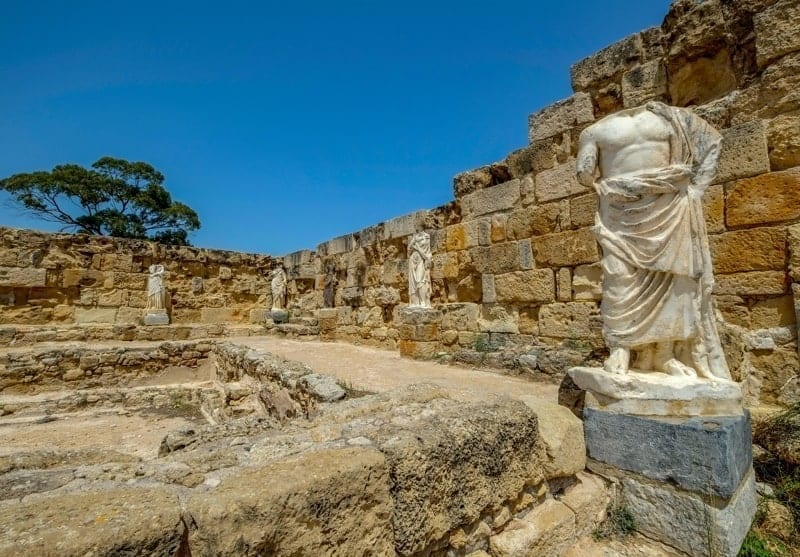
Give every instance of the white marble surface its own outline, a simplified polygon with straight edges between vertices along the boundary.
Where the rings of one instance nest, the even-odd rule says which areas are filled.
[[[272,271],[271,285],[272,303],[272,311],[282,310],[286,308],[287,278],[283,267],[279,267]]]
[[[157,264],[149,266],[149,274],[147,286],[147,297],[146,310],[162,310],[166,309],[165,269],[163,265]]]
[[[409,307],[431,308],[431,280],[430,273],[432,258],[429,233],[419,232],[410,237],[408,248],[408,276],[409,298]]]
[[[721,135],[706,122],[688,110],[651,102],[645,106],[621,111],[608,116],[587,128],[581,135],[577,164],[578,181],[597,190],[599,201],[595,230],[596,236],[603,249],[603,298],[601,304],[604,336],[611,352],[604,365],[605,371],[615,374],[629,373],[634,350],[638,369],[652,369],[676,377],[716,379],[731,379],[718,337],[711,297],[713,277],[701,197],[712,181],[719,155]]]

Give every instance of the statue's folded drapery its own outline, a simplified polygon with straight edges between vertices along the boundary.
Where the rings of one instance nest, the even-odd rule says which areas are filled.
[[[596,184],[599,203],[595,232],[603,251],[604,293],[602,303],[604,334],[609,344],[633,348],[656,342],[700,340],[707,348],[711,372],[717,377],[730,378],[717,333],[711,298],[713,275],[701,199],[704,191],[710,185],[719,154],[721,135],[704,121],[687,110],[675,109],[659,103],[648,103],[647,108],[668,121],[673,128],[670,144],[670,166],[642,173],[604,179]]]

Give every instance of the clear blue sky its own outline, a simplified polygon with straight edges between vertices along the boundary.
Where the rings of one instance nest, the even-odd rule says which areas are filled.
[[[44,1],[4,0],[0,28],[0,176],[50,168],[65,161],[88,165],[103,155],[149,162],[165,174],[167,189],[198,212],[204,227],[190,238],[195,245],[279,255],[316,245],[325,240],[415,210],[435,207],[452,200],[451,179],[456,173],[498,160],[526,144],[527,114],[570,94],[569,65],[624,36],[662,22],[668,0],[474,1],[306,1],[260,2]],[[0,206],[1,225],[47,229],[47,223],[23,216],[4,204]]]

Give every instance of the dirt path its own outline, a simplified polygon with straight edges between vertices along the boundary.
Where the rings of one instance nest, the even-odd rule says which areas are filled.
[[[397,352],[370,347],[347,344],[305,340],[301,341],[274,337],[244,337],[230,340],[236,343],[265,350],[285,358],[305,363],[317,372],[334,376],[353,388],[374,392],[381,392],[405,385],[424,382],[437,384],[467,399],[476,400],[483,398],[488,394],[517,396],[534,396],[553,402],[557,401],[558,386],[553,384],[533,382],[511,376],[454,365],[446,365],[428,361],[418,361],[402,358]]]

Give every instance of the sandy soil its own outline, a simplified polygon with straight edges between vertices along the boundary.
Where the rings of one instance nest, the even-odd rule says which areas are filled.
[[[273,337],[244,337],[231,340],[239,344],[265,350],[288,359],[303,362],[316,371],[334,376],[353,388],[374,392],[381,392],[405,385],[424,382],[437,384],[467,399],[477,400],[485,397],[487,393],[514,397],[523,396],[534,396],[553,402],[557,402],[558,385],[536,382],[488,371],[427,361],[419,361],[402,358],[397,352],[370,347],[308,340],[295,340]]]

